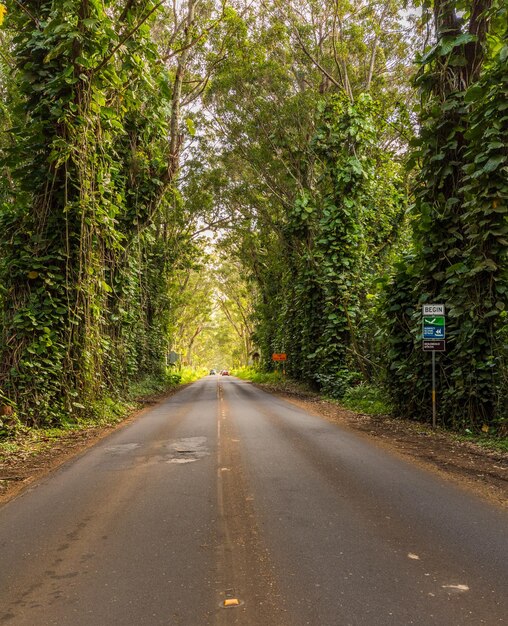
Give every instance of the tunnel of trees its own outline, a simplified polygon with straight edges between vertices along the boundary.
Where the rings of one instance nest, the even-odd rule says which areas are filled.
[[[146,377],[167,378],[169,351],[189,365],[245,365],[256,355],[257,368],[271,369],[273,352],[287,352],[287,375],[339,400],[353,386],[370,385],[386,390],[396,415],[428,422],[430,415],[430,354],[422,351],[422,304],[440,302],[446,306],[447,348],[437,359],[441,422],[448,428],[505,431],[508,420],[508,208],[508,6],[505,0],[281,0],[0,0],[0,407],[0,433],[7,433],[7,418],[28,426],[47,426],[98,417],[106,399],[124,397],[132,384]]]

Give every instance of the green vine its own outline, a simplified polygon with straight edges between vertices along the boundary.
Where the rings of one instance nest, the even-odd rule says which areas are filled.
[[[401,415],[411,414],[425,421],[430,416],[430,379],[425,357],[421,351],[421,329],[420,304],[433,301],[445,304],[447,315],[447,352],[439,357],[441,422],[453,428],[475,428],[495,426],[506,418],[506,406],[503,400],[503,371],[506,366],[506,316],[505,309],[507,282],[506,266],[508,141],[506,106],[506,25],[490,33],[491,41],[498,40],[497,50],[488,52],[486,30],[489,24],[499,25],[497,7],[481,9],[480,4],[463,18],[458,18],[458,2],[435,2],[437,42],[421,60],[421,70],[417,80],[424,97],[421,112],[421,127],[417,156],[421,163],[416,190],[415,219],[415,255],[400,269],[388,294],[397,317],[391,325],[390,378],[394,401]]]
[[[140,301],[164,291],[166,279],[147,286],[143,278],[144,264],[150,262],[153,239],[146,233],[160,209],[168,185],[166,132],[168,112],[158,117],[154,112],[163,112],[168,94],[168,80],[158,62],[147,21],[157,4],[131,2],[121,15],[95,0],[49,0],[42,2],[11,3],[8,9],[7,28],[12,30],[17,84],[21,95],[9,144],[5,148],[1,167],[9,169],[13,181],[1,208],[0,272],[3,286],[0,387],[25,420],[33,424],[60,422],[86,414],[98,399],[125,386],[125,374],[134,379],[143,370],[140,362],[151,359],[163,367],[165,346],[141,339],[139,327],[150,333],[149,325],[139,320]]]

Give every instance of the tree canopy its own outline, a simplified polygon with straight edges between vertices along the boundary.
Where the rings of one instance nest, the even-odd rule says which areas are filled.
[[[170,350],[191,366],[224,367],[247,364],[259,353],[260,367],[271,370],[273,352],[288,353],[287,374],[339,399],[353,386],[369,384],[388,389],[396,414],[424,421],[430,418],[429,354],[422,352],[422,304],[436,302],[446,305],[447,350],[438,357],[440,421],[451,428],[502,428],[508,418],[507,336],[508,56],[507,6],[505,0],[432,0],[411,4],[403,0],[276,0],[253,2],[238,0],[106,0],[5,0],[0,6],[0,404],[13,407],[23,423],[34,425],[62,423],[95,413],[99,398],[121,397],[132,383],[146,376],[165,377]]]

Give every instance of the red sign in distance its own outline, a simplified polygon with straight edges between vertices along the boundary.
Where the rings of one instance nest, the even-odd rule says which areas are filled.
[[[287,354],[285,353],[273,353],[272,356],[272,360],[275,361],[283,361],[287,360]]]

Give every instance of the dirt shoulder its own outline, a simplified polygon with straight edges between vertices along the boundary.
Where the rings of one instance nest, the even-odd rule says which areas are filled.
[[[373,440],[377,443],[406,458],[457,483],[463,488],[470,490],[496,504],[508,509],[508,453],[489,450],[478,444],[461,440],[451,433],[440,430],[434,430],[424,425],[408,420],[393,419],[388,416],[374,416],[353,412],[335,403],[324,400],[321,396],[294,388],[284,389],[276,385],[262,384],[256,386],[287,400],[304,409],[328,420],[359,432]]]
[[[14,440],[3,441],[0,447],[0,506],[18,495],[33,483],[38,481],[68,461],[84,452],[105,437],[117,430],[124,427],[139,417],[152,406],[173,395],[186,386],[182,385],[170,389],[164,393],[146,398],[138,402],[139,408],[125,417],[121,422],[104,426],[98,426],[71,430],[54,435],[49,431],[33,431],[29,433],[17,436]]]

